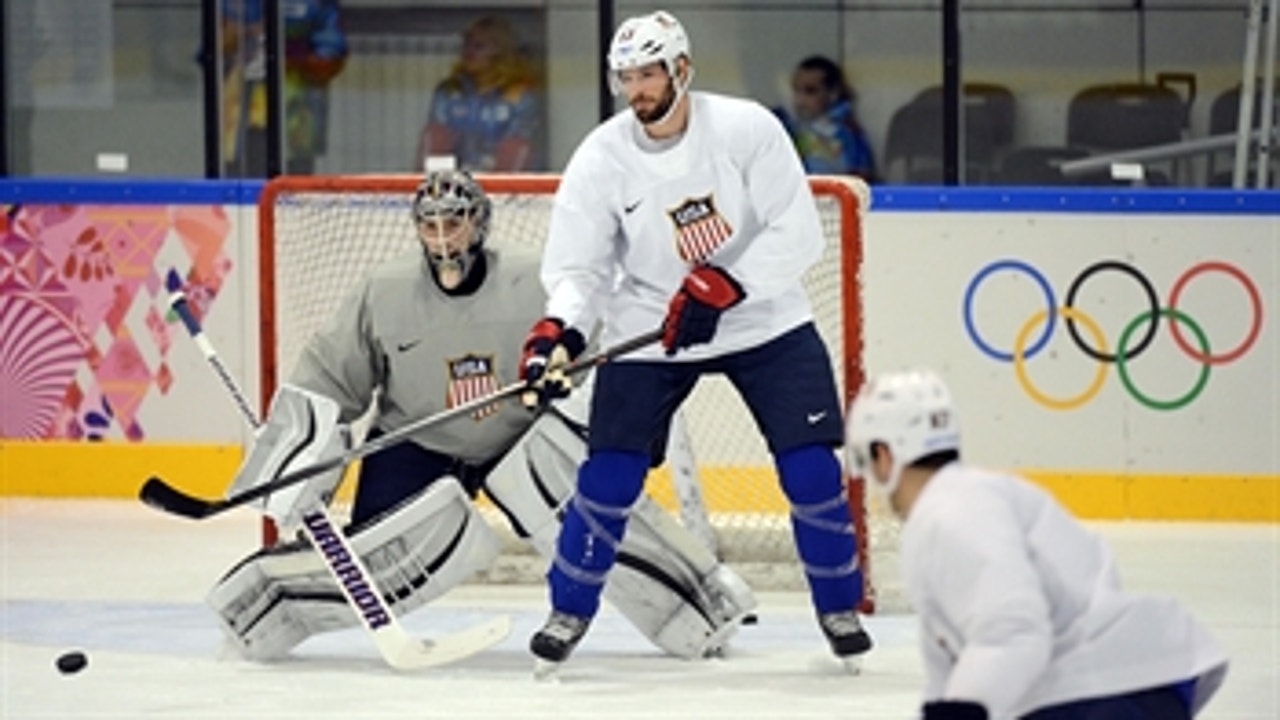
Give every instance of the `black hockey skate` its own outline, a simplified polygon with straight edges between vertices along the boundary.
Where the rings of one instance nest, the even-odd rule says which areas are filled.
[[[860,658],[873,647],[872,639],[862,626],[856,611],[850,610],[819,615],[818,622],[829,643],[834,654],[839,658],[849,671],[855,674],[860,671]]]
[[[570,655],[589,627],[591,619],[557,611],[553,611],[544,626],[533,635],[530,642],[530,649],[537,659],[535,676],[544,677],[552,673]]]

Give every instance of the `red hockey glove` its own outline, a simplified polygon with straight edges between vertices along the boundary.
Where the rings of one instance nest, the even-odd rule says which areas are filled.
[[[547,317],[536,322],[525,341],[519,371],[520,379],[526,382],[528,389],[521,394],[521,402],[531,410],[538,409],[552,400],[567,397],[572,387],[572,379],[562,371],[564,366],[580,355],[585,348],[585,337],[575,328],[565,328],[562,319]]]
[[[668,356],[674,355],[677,351],[694,345],[710,342],[715,334],[721,313],[744,300],[745,291],[735,279],[722,269],[704,264],[691,271],[671,300],[663,326],[664,332],[662,343]]]
[[[923,706],[923,720],[988,720],[988,713],[984,707],[976,703],[965,701],[937,701],[928,703]]]

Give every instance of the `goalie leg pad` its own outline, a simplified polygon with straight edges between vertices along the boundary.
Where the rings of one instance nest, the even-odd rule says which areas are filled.
[[[630,524],[619,550],[618,560],[604,587],[604,597],[657,646],[678,657],[694,658],[718,653],[757,603],[746,582],[731,569],[719,562],[710,550],[649,497],[642,495],[632,508]],[[544,414],[492,472],[486,483],[486,492],[503,511],[516,529],[548,562],[554,560],[560,524],[559,510],[573,495],[578,465],[586,458],[585,428],[553,410]]]
[[[647,496],[643,496],[632,509],[630,525],[617,557],[617,565],[605,586],[604,597],[657,646],[676,657],[695,658],[720,655],[747,615],[757,607],[757,601],[745,580],[729,567],[720,562],[692,534]]]
[[[456,478],[442,477],[416,498],[359,529],[350,541],[392,610],[402,616],[441,596],[479,570],[489,567],[500,551],[501,542],[476,509]],[[231,644],[245,658],[255,660],[278,659],[311,635],[358,625],[358,620],[319,554],[303,540],[258,551],[241,562],[217,583],[206,600],[216,613]]]
[[[325,599],[316,602],[299,617],[306,596],[301,579],[291,583],[287,591],[282,582],[274,581],[252,555],[217,582],[205,601],[215,612],[223,631],[227,646],[246,659],[264,661],[278,659],[313,633],[311,622],[330,622],[339,628],[355,623],[355,618],[342,596],[326,594]],[[308,547],[297,552],[311,552]]]
[[[540,555],[549,560],[554,557],[556,541],[559,531],[563,506],[573,495],[578,468],[586,457],[585,426],[553,409],[544,413],[490,473],[485,482],[485,492],[503,512],[517,534],[531,543]]]
[[[293,385],[284,384],[275,392],[266,422],[257,432],[253,446],[227,492],[227,496],[236,495],[273,480],[287,472],[342,455],[350,446],[349,428],[339,423],[339,406],[330,398]],[[272,493],[261,501],[259,506],[285,533],[297,526],[303,513],[317,503],[327,504],[342,479],[343,468],[337,468]]]

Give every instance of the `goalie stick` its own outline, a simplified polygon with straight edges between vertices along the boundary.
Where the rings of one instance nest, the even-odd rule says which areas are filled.
[[[405,671],[441,665],[471,656],[505,639],[511,628],[510,616],[502,615],[462,631],[428,640],[419,639],[409,634],[394,614],[370,573],[348,540],[336,526],[324,504],[317,504],[316,508],[302,515],[302,527],[312,546],[321,556],[351,607],[372,638],[383,660],[395,670]],[[171,270],[166,280],[171,307],[235,401],[247,423],[256,430],[262,424],[235,381],[225,368],[187,303],[177,273]]]
[[[329,470],[344,467],[354,461],[401,442],[419,431],[458,417],[464,416],[498,402],[518,396],[528,388],[525,383],[516,381],[492,393],[423,418],[357,446],[338,456],[287,473],[273,480],[231,497],[216,499],[203,499],[186,493],[158,477],[147,479],[138,495],[143,502],[161,511],[193,519],[203,519],[245,504]],[[592,355],[570,363],[564,370],[571,377],[658,341],[664,333],[658,329],[625,341]]]
[[[672,417],[671,436],[668,450],[674,488],[676,492],[681,523],[710,550],[717,560],[722,560],[716,532],[711,523],[702,491],[701,482],[694,457],[691,438],[683,412],[678,410]]]

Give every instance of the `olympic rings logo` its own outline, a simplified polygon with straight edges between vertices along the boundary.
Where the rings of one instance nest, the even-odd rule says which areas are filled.
[[[1249,352],[1259,337],[1263,322],[1263,305],[1260,294],[1252,279],[1235,265],[1219,261],[1197,262],[1176,279],[1162,308],[1151,281],[1133,265],[1115,260],[1103,260],[1088,266],[1071,282],[1063,305],[1059,306],[1051,284],[1037,268],[1016,258],[990,262],[971,279],[964,293],[963,318],[968,336],[982,353],[999,362],[1012,363],[1020,386],[1031,399],[1053,410],[1074,410],[1093,400],[1103,388],[1108,364],[1114,364],[1125,390],[1137,401],[1152,410],[1173,411],[1189,405],[1206,389],[1211,367],[1230,364]],[[1244,340],[1230,350],[1213,353],[1202,326],[1177,306],[1190,281],[1210,272],[1225,273],[1240,284],[1248,296],[1253,316]],[[974,302],[978,287],[992,274],[1002,271],[1020,272],[1032,278],[1043,294],[1046,307],[1033,313],[1016,333],[1011,352],[994,348],[979,333],[975,323]],[[1192,387],[1183,395],[1169,399],[1154,398],[1140,390],[1131,377],[1129,363],[1143,353],[1153,341],[1162,317],[1166,320],[1177,349],[1203,367]],[[1148,300],[1148,308],[1141,311],[1121,330],[1114,354],[1108,350],[1106,337],[1096,320],[1076,306],[1076,299],[1085,283],[1096,275],[1107,271],[1119,273],[1135,280]],[[1084,355],[1098,361],[1098,367],[1087,387],[1075,396],[1058,398],[1045,394],[1031,381],[1026,362],[1044,350],[1055,331],[1059,316],[1063,318],[1072,341]],[[1182,325],[1194,336],[1195,346],[1184,335]],[[1032,341],[1032,333],[1043,325],[1040,334]],[[1081,326],[1090,338],[1081,337]]]

